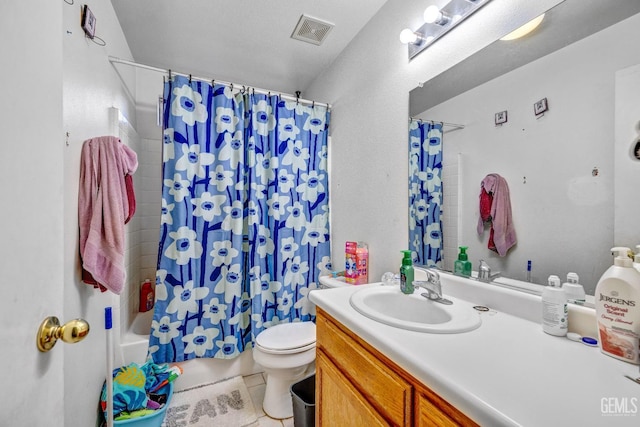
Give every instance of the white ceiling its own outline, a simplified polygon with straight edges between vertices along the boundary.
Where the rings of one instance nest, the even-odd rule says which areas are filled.
[[[387,0],[229,0],[225,1],[203,0],[111,0],[123,31],[136,62],[201,77],[217,79],[292,94],[299,90],[303,92],[331,63],[384,4]],[[302,13],[335,25],[321,46],[290,38]]]

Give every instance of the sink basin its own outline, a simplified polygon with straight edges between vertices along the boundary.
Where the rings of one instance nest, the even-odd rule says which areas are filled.
[[[395,286],[379,286],[360,290],[352,294],[350,301],[351,306],[361,314],[374,320],[393,327],[420,332],[448,334],[466,332],[478,328],[481,324],[480,314],[468,303],[454,298],[450,298],[454,303],[449,306],[429,300],[422,296],[423,289],[417,289],[412,295],[405,295]]]

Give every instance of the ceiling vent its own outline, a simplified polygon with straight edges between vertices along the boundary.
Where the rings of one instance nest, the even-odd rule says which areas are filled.
[[[303,41],[317,45],[321,45],[326,38],[331,29],[334,27],[334,24],[319,20],[310,16],[302,15],[291,37],[295,39]]]

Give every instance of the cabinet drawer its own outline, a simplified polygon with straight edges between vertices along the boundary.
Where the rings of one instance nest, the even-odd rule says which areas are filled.
[[[360,392],[378,411],[394,425],[411,425],[411,417],[412,386],[389,368],[382,364],[376,357],[350,337],[320,312],[317,318],[317,346],[325,352],[332,361],[356,387]]]

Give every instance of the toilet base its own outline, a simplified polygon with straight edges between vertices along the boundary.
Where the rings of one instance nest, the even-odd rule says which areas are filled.
[[[264,370],[267,375],[265,395],[263,402],[263,411],[270,417],[276,419],[283,419],[293,417],[293,409],[290,389],[293,384],[305,377],[308,371],[307,365],[293,370],[289,369],[286,373],[281,370],[270,373],[269,370]]]

